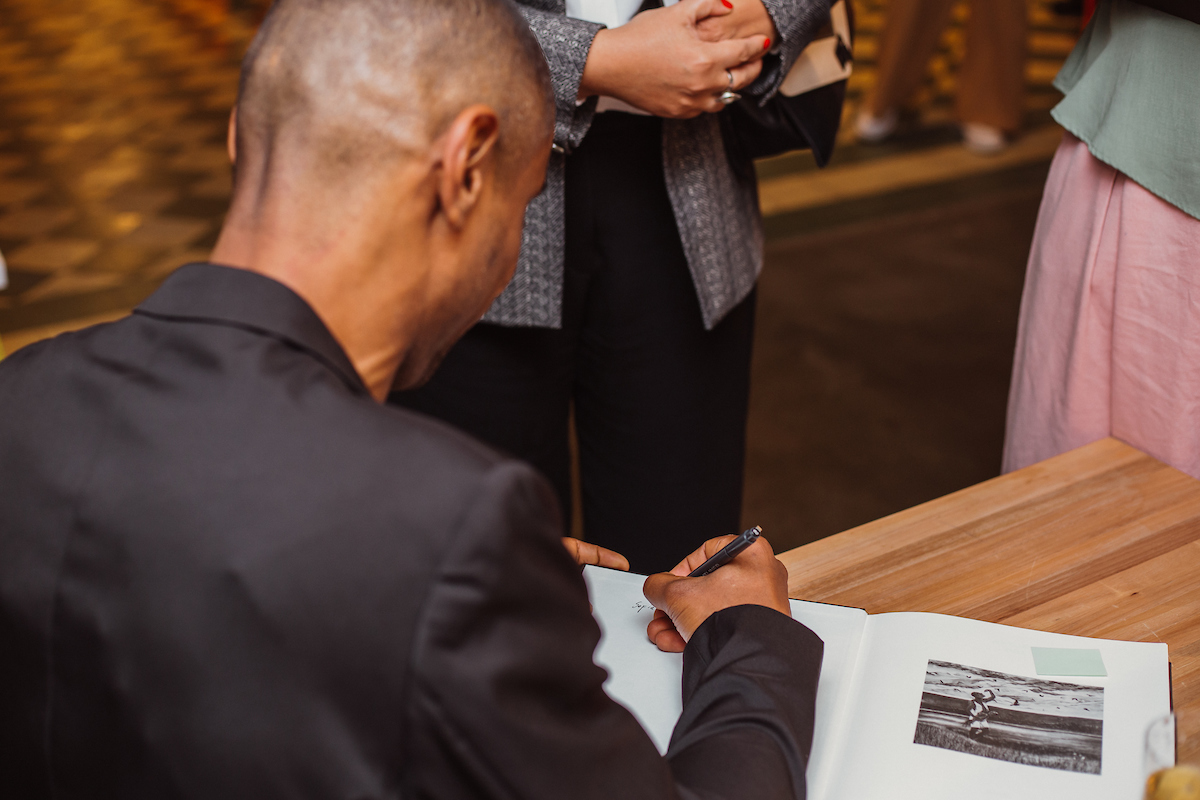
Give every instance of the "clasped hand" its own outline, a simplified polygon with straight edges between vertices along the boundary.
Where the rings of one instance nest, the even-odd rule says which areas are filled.
[[[675,5],[641,12],[625,25],[600,31],[594,40],[584,70],[579,93],[581,99],[595,95],[614,97],[656,116],[683,119],[721,110],[724,106],[718,96],[727,89],[738,90],[750,85],[761,73],[763,59],[778,34],[761,0],[682,0]]]
[[[790,615],[787,569],[775,556],[769,542],[761,537],[729,563],[704,577],[688,578],[689,574],[736,537],[730,535],[709,540],[677,565],[672,571],[649,576],[642,591],[657,610],[647,628],[647,636],[660,650],[681,653],[697,628],[715,612],[740,605],[761,605]],[[628,560],[613,551],[566,537],[564,544],[579,565],[591,564],[628,571]]]

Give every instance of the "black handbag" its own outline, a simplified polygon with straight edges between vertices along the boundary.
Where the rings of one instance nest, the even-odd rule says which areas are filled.
[[[831,9],[830,20],[803,52],[774,96],[764,104],[756,98],[746,97],[731,104],[718,115],[727,152],[735,169],[753,174],[753,160],[796,150],[811,149],[818,166],[826,166],[832,154],[841,119],[848,78],[852,64],[854,17],[850,0],[836,0]]]

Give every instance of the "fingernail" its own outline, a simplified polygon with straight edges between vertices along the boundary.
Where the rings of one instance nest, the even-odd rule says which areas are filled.
[[[765,38],[764,41],[764,50],[765,50],[769,49],[771,45],[771,41],[769,38]]]
[[[727,0],[721,0],[724,6],[729,9],[732,9],[733,7],[732,3]]]

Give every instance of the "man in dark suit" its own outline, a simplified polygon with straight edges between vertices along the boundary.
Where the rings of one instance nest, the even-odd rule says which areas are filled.
[[[646,595],[662,612],[647,632],[663,649],[685,649],[684,714],[667,757],[660,756],[632,716],[603,693],[604,674],[590,659],[598,638],[578,568],[564,549],[553,494],[536,472],[437,422],[381,404],[393,382],[415,386],[496,297],[515,268],[523,207],[542,185],[552,129],[549,77],[536,42],[507,0],[279,0],[245,61],[235,137],[237,163],[233,203],[211,263],[184,266],[129,318],[26,348],[0,364],[0,798],[473,798],[802,797],[822,643],[786,615],[786,573],[763,541],[706,579],[660,574],[646,581]]]

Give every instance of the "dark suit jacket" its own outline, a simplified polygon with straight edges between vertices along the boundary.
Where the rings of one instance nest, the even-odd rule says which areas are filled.
[[[727,788],[752,798],[801,797],[822,643],[804,627],[762,607],[740,607],[716,614],[696,633],[685,656],[685,712],[668,757],[662,758],[633,718],[603,693],[604,672],[590,660],[598,636],[579,571],[563,550],[552,493],[533,471],[436,422],[372,401],[340,347],[308,305],[281,284],[249,272],[202,264],[183,267],[129,318],[26,348],[0,364],[0,798],[61,798],[541,798],[718,796]]]

